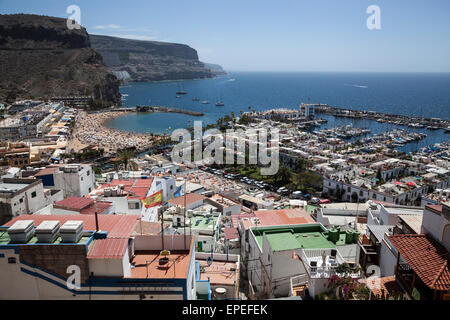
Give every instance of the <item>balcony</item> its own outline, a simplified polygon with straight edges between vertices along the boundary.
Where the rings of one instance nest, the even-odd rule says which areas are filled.
[[[329,278],[334,275],[343,276],[345,275],[340,273],[336,272],[336,268],[340,265],[346,262],[344,258],[340,255],[338,249],[303,249],[300,254],[301,258],[304,263],[306,270],[308,274],[310,279],[319,278]],[[348,274],[346,275],[355,278],[360,277],[360,272]]]

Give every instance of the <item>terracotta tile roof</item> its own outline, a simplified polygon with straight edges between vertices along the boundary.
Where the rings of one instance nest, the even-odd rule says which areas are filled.
[[[140,218],[140,215],[133,215],[98,215],[99,228],[104,231],[108,231],[108,238],[128,238],[134,229]],[[19,220],[33,220],[36,227],[42,222],[48,220],[55,220],[60,221],[60,225],[64,224],[67,220],[83,221],[84,226],[83,229],[87,231],[96,231],[95,215],[87,214],[78,214],[70,215],[72,214],[52,215],[25,215],[27,214],[16,217],[4,225],[6,226],[10,226]]]
[[[88,207],[94,203],[94,201],[95,200],[82,197],[71,196],[60,201],[54,203],[54,207],[64,209],[79,211]]]
[[[430,288],[436,290],[450,290],[450,270],[448,262],[449,257],[447,249],[429,235],[421,235],[404,234],[400,235],[393,235],[388,238],[405,260],[411,267],[420,279]]]
[[[95,214],[94,200],[89,198],[81,197],[77,197],[73,196],[62,200],[55,203],[54,206],[56,208],[78,212],[82,214]],[[112,203],[108,202],[101,201],[97,201],[97,213],[101,214],[109,209],[112,205]]]
[[[112,205],[112,203],[110,202],[97,201],[97,213],[100,214],[101,214],[109,210]],[[95,214],[95,207],[93,203],[92,205],[80,211],[81,214]]]
[[[127,198],[132,199],[143,199],[147,194],[152,185],[153,179],[115,179],[109,183],[101,185],[97,190],[101,190],[107,188],[115,187],[119,185],[123,185],[124,187],[123,189],[127,195]]]
[[[188,194],[169,200],[169,202],[175,205],[184,206],[185,199],[186,197],[186,204],[187,206],[193,203],[206,199],[206,197],[200,194],[192,193],[188,193]]]
[[[374,295],[380,295],[381,297],[382,291],[383,290],[386,296],[386,294],[392,295],[394,293],[404,293],[404,291],[398,282],[396,281],[395,276],[387,276],[389,277],[373,278],[369,278],[365,280],[366,282],[367,287],[371,290]]]
[[[225,234],[225,239],[228,240],[235,239],[239,239],[239,233],[237,228],[225,228],[223,230]]]
[[[128,246],[128,238],[109,238],[99,240],[101,239],[94,240],[94,242],[88,253],[87,258],[90,259],[117,259],[123,257]]]

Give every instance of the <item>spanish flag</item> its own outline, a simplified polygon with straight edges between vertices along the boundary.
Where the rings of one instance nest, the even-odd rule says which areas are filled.
[[[159,191],[141,200],[143,204],[146,208],[150,208],[154,206],[159,205],[162,203],[162,190]]]
[[[294,250],[293,252],[292,250],[292,259],[296,259],[301,261],[301,259]]]

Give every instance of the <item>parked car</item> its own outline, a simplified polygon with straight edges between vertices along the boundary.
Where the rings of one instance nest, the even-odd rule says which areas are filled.
[[[304,194],[302,198],[302,200],[307,200],[307,201],[311,199],[311,195],[309,194]]]
[[[293,199],[299,199],[301,198],[303,194],[302,191],[294,191],[293,193],[292,191],[292,195],[291,193]]]

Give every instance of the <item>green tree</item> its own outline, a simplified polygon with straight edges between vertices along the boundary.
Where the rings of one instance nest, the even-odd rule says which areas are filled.
[[[137,163],[133,160],[132,160],[134,156],[133,152],[125,149],[119,153],[119,157],[121,166],[124,170],[127,170],[136,171],[138,167]]]

